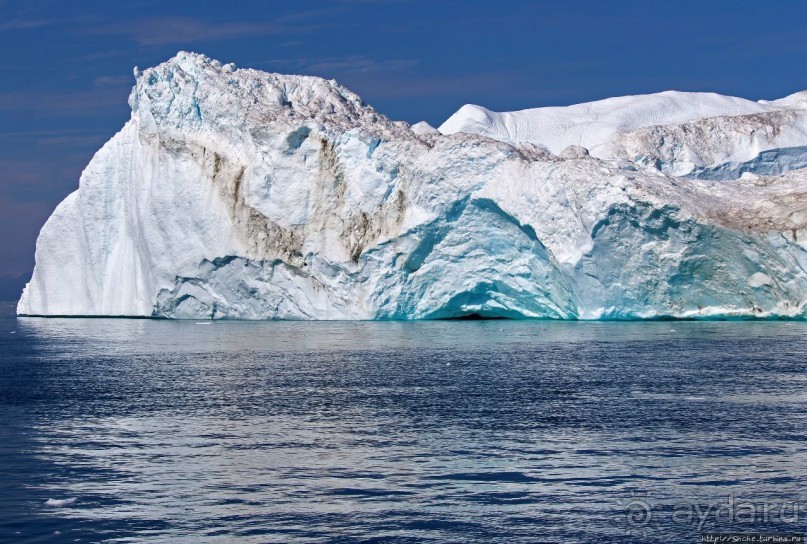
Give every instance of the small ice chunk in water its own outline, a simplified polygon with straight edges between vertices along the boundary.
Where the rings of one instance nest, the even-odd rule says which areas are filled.
[[[45,506],[58,507],[68,506],[75,504],[77,500],[76,498],[60,499],[53,499],[49,498],[45,503]]]

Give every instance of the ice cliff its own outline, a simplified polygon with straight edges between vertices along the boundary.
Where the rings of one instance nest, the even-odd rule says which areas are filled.
[[[673,92],[611,99],[576,106],[498,113],[466,105],[440,127],[392,122],[333,81],[237,68],[184,51],[164,64],[135,73],[131,120],[97,153],[81,176],[80,187],[60,204],[41,231],[36,248],[36,269],[17,306],[22,315],[121,315],[184,318],[305,319],[408,319],[480,316],[577,319],[728,316],[805,317],[807,305],[807,92],[760,103],[711,94]]]

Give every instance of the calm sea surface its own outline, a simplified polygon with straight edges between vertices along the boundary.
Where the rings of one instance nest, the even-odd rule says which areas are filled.
[[[701,531],[804,532],[807,518],[807,324],[791,322],[708,322],[576,323],[493,321],[389,323],[185,322],[115,319],[20,319],[0,318],[0,541],[25,542],[473,542],[698,542]]]

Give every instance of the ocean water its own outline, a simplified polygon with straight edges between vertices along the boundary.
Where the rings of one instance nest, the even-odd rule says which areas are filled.
[[[491,321],[383,323],[182,322],[124,319],[3,319],[0,325],[0,542],[699,542],[701,531],[804,532],[807,516],[807,324],[794,322],[698,322],[586,323]]]

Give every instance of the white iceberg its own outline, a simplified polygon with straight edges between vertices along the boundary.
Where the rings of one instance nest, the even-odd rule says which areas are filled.
[[[778,101],[758,102],[702,93],[674,93],[618,98],[583,105],[501,114],[466,105],[437,130],[388,120],[334,81],[241,69],[184,51],[163,65],[136,72],[131,121],[97,153],[81,176],[79,189],[61,203],[40,232],[34,274],[17,306],[20,315],[116,315],[203,319],[411,319],[477,316],[575,319],[742,316],[804,317],[807,297],[807,152],[807,96],[804,92]]]

